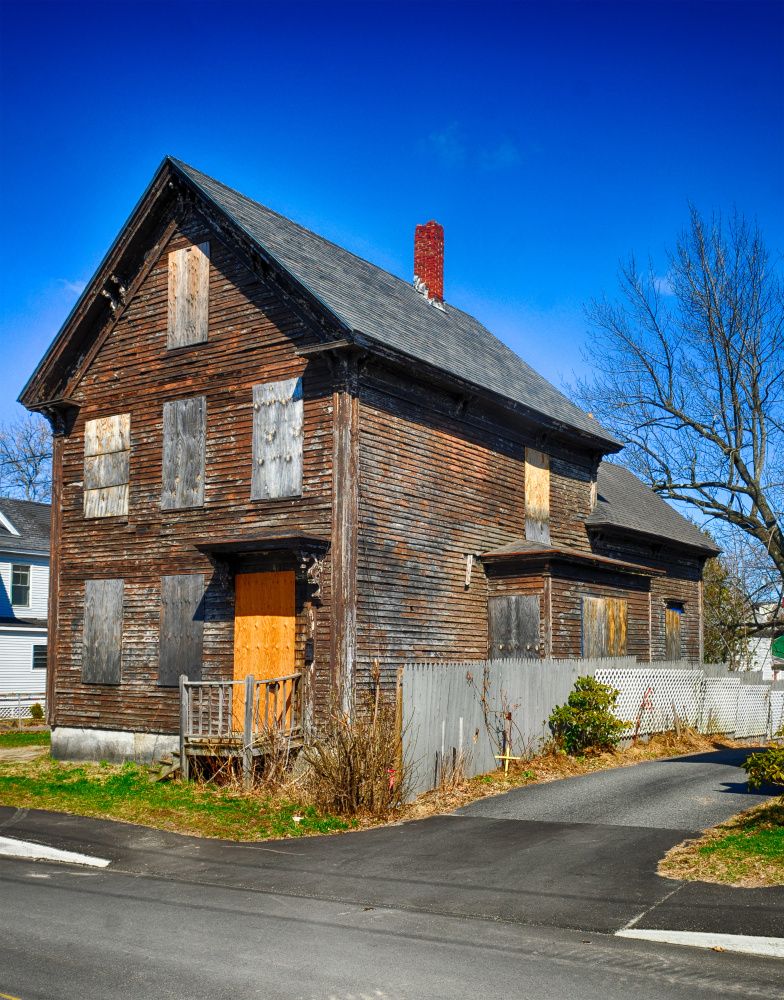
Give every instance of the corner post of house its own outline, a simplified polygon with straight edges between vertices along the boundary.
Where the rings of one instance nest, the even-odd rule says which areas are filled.
[[[183,782],[189,780],[189,765],[187,755],[186,737],[188,733],[189,725],[189,707],[188,703],[189,693],[186,685],[188,677],[182,673],[179,677],[180,730],[179,737],[180,771],[180,778]]]
[[[49,422],[52,432],[51,518],[49,576],[49,595],[47,620],[46,720],[51,727],[56,727],[56,686],[59,656],[58,627],[60,599],[62,512],[63,476],[63,459],[64,443],[73,421],[73,414],[67,410],[53,407],[42,410],[42,414]]]
[[[356,608],[359,484],[359,363],[357,353],[341,355],[333,397],[333,508],[332,531],[332,593],[331,666],[333,689],[340,698],[342,708],[347,711],[352,701],[355,669],[357,638]]]
[[[243,751],[242,757],[243,779],[243,784],[246,789],[251,788],[253,775],[253,714],[255,695],[255,677],[249,674],[245,677]],[[274,724],[277,725],[277,717]]]

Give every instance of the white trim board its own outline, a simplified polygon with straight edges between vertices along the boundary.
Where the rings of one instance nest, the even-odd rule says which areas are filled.
[[[784,958],[784,938],[714,933],[667,930],[650,930],[631,928],[617,931],[615,936],[710,949],[737,952],[769,957]]]

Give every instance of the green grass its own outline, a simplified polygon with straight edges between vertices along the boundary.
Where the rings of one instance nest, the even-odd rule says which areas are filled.
[[[184,833],[239,840],[254,840],[330,833],[348,829],[349,823],[338,817],[320,814],[316,809],[267,792],[245,793],[231,788],[173,781],[149,784],[149,769],[129,763],[122,765],[60,763],[47,757],[31,763],[19,764],[0,764],[0,804],[53,810],[125,821]],[[295,823],[294,815],[302,818]]]
[[[30,732],[18,731],[13,731],[5,733],[0,733],[0,748],[42,745],[49,745],[51,741],[51,733],[48,731]]]
[[[660,873],[669,877],[690,880],[700,880],[740,885],[784,885],[784,797],[778,797],[739,815],[710,831],[702,838],[673,849],[660,866]]]

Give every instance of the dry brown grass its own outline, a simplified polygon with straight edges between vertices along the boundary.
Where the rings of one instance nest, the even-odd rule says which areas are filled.
[[[705,736],[688,727],[683,729],[679,738],[674,732],[653,735],[648,743],[639,742],[629,748],[571,757],[552,747],[537,755],[510,766],[506,776],[502,767],[490,773],[459,781],[423,794],[400,810],[399,819],[418,819],[450,811],[478,799],[497,795],[524,785],[546,782],[612,768],[628,766],[648,760],[747,745],[725,737]]]

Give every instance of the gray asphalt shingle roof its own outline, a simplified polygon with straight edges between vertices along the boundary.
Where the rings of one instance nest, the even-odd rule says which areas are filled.
[[[0,511],[13,525],[20,534],[14,535],[0,522],[0,551],[16,551],[49,553],[50,545],[51,504],[43,503],[11,498],[0,497]]]
[[[466,381],[489,390],[569,428],[592,435],[617,451],[617,440],[570,401],[470,315],[448,304],[442,313],[408,283],[180,161],[170,158],[173,164],[191,183],[228,215],[351,330]]]
[[[719,547],[698,528],[679,513],[628,469],[610,462],[602,462],[599,467],[597,479],[597,505],[586,520],[586,527],[610,527],[656,537],[683,544],[714,555],[720,551]]]

